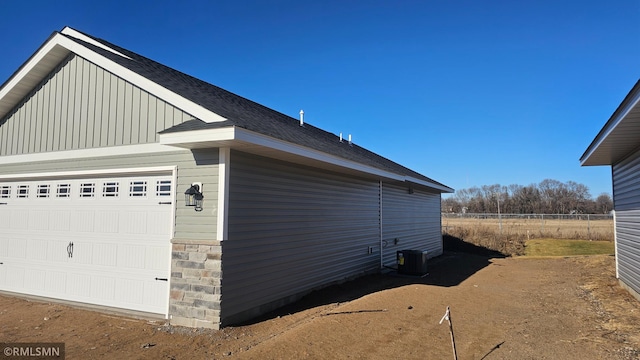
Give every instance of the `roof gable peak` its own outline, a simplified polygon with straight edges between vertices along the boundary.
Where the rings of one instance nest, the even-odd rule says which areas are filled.
[[[112,48],[111,48],[89,36],[66,25],[60,32],[60,33],[88,43],[108,51],[112,53],[130,60],[132,59],[130,57]]]
[[[206,122],[217,122],[226,120],[226,118],[150,79],[144,74],[138,73],[128,68],[138,62],[133,58],[125,54],[117,48],[113,48],[99,39],[85,34],[69,27],[65,27],[59,32],[54,32],[45,42],[0,88],[0,119],[5,116],[45,77],[62,61],[71,53],[75,54],[120,77],[178,108],[194,117]]]

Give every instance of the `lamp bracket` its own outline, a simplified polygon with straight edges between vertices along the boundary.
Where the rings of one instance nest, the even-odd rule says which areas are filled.
[[[203,186],[202,182],[194,182],[190,184],[192,185],[190,186],[194,186],[194,185],[198,187],[198,190],[201,194],[203,191]]]

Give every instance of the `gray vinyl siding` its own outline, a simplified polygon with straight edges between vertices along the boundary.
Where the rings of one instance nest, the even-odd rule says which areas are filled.
[[[636,292],[640,294],[640,152],[639,150],[619,163],[612,166],[614,201],[616,213],[616,233],[617,255],[619,278]]]
[[[615,210],[627,210],[640,209],[640,151],[637,151],[622,161],[612,166],[612,176]]]
[[[384,266],[396,266],[396,251],[401,250],[416,250],[429,251],[428,257],[440,256],[443,251],[441,228],[440,204],[440,193],[430,193],[416,190],[411,194],[406,186],[396,186],[384,183],[382,202],[383,206],[382,215],[383,230],[382,234],[383,258]],[[396,244],[394,239],[398,240]]]
[[[0,156],[134,144],[153,143],[158,141],[157,132],[190,119],[193,117],[145,91],[80,57],[72,55],[63,62],[11,112],[0,121]]]
[[[229,198],[228,239],[223,242],[222,310],[221,317],[225,323],[234,322],[255,316],[267,308],[250,313],[263,305],[276,302],[319,287],[325,284],[339,281],[379,269],[379,187],[377,181],[359,179],[233,151],[231,155]],[[376,248],[372,254],[367,254],[370,246]]]
[[[174,187],[176,203],[176,219],[174,237],[179,239],[212,240],[216,238],[217,214],[218,160],[218,148],[191,152],[187,150],[183,151],[138,155],[134,154],[125,156],[60,160],[19,164],[7,164],[0,166],[0,175],[15,174],[25,175],[27,179],[30,173],[39,173],[73,171],[138,168],[164,166],[177,166],[177,183]],[[197,212],[191,207],[186,207],[184,201],[184,192],[192,182],[202,182],[205,198],[203,211]]]
[[[616,211],[616,237],[618,270],[619,278],[637,293],[640,293],[640,210],[632,210]]]

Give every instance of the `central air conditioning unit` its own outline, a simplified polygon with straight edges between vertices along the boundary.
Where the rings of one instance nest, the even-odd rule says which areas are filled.
[[[397,252],[397,270],[399,274],[416,275],[427,275],[427,251],[415,250],[402,250]]]

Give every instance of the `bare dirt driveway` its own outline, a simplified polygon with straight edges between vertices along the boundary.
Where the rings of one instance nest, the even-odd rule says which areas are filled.
[[[65,342],[67,359],[373,359],[453,359],[448,323],[438,324],[449,305],[459,359],[640,359],[640,303],[619,287],[614,276],[614,260],[612,256],[556,258],[504,258],[458,253],[447,253],[429,263],[430,274],[425,277],[402,277],[391,275],[372,275],[310,294],[298,303],[254,322],[217,331],[186,329],[165,325],[163,321],[138,320],[38,301],[31,301],[9,296],[0,296],[0,342]]]

